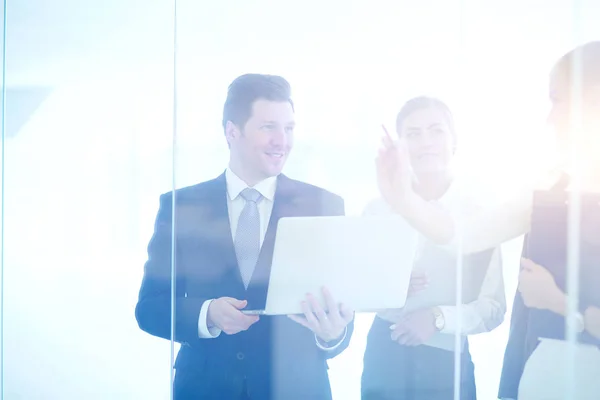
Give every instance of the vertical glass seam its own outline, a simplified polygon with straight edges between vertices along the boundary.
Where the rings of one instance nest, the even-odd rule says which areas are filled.
[[[575,51],[570,62],[570,87],[572,88],[570,101],[572,106],[569,117],[570,137],[573,144],[571,149],[570,160],[573,166],[573,172],[571,180],[572,187],[569,193],[567,234],[567,269],[566,278],[567,308],[565,337],[567,342],[567,348],[566,373],[565,398],[576,398],[577,388],[575,384],[575,368],[578,337],[576,329],[576,321],[579,305],[580,239],[581,206],[580,165],[577,155],[581,142],[581,135],[586,134],[582,130],[582,67],[582,51]],[[577,0],[573,0],[572,17],[572,35],[577,46],[581,37],[579,26],[581,3]]]
[[[460,217],[455,223],[455,231],[458,236],[458,248],[456,262],[456,318],[458,322],[454,336],[454,390],[453,396],[454,400],[459,400],[461,397],[461,360],[462,354],[461,350],[462,340],[462,310],[463,272],[463,265],[464,261],[463,252],[463,246],[464,226]],[[464,52],[465,50],[464,25],[465,21],[465,0],[459,0],[458,25],[458,33],[459,57],[458,68],[459,74],[458,81],[462,87],[465,82],[463,78],[464,74],[465,56]],[[459,102],[462,108],[463,99],[461,95]],[[463,93],[460,89],[458,93]],[[461,190],[465,190],[464,186]]]
[[[3,334],[4,322],[4,234],[4,205],[5,171],[5,134],[6,88],[6,44],[7,22],[7,0],[3,0],[3,27],[2,60],[2,91],[1,96],[2,100],[1,131],[2,142],[0,158],[1,170],[1,191],[0,195],[2,196],[0,204],[0,399],[4,399],[4,338]]]
[[[175,227],[176,223],[176,143],[177,121],[177,0],[173,0],[173,5],[173,98],[172,121],[172,194],[171,213],[172,217],[171,236],[171,321],[170,366],[170,384],[169,391],[171,400],[174,398],[174,372],[175,348],[175,323],[176,301],[176,235],[176,231]]]

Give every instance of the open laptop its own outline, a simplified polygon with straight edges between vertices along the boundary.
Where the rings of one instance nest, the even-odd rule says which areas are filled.
[[[266,302],[265,310],[244,310],[245,314],[274,315],[301,314],[301,304],[307,293],[312,293],[325,309],[325,304],[321,291],[322,286],[327,287],[336,301],[344,304],[358,312],[369,312],[383,309],[403,307],[406,301],[415,252],[417,247],[418,233],[400,216],[354,217],[336,216],[332,217],[287,217],[279,219]]]

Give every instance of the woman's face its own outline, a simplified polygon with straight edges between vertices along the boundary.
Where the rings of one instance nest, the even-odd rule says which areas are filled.
[[[574,153],[581,168],[600,170],[600,108],[600,83],[594,87],[593,82],[582,82],[581,89],[581,95],[576,96],[574,90],[574,83],[571,78],[566,72],[555,67],[550,77],[549,92],[551,108],[547,121],[554,131],[556,135],[558,151],[563,164],[573,164],[573,155]]]
[[[450,168],[450,164],[455,150],[455,137],[449,125],[447,116],[445,112],[434,107],[430,107],[417,110],[408,115],[397,127],[397,131],[400,137],[405,139],[407,146],[413,171],[418,176],[445,173]]]

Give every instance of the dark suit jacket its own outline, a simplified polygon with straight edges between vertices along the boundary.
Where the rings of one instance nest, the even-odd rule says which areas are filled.
[[[232,335],[222,334],[216,339],[199,339],[198,334],[198,319],[202,304],[208,299],[226,296],[249,300],[248,308],[264,308],[278,218],[286,216],[332,216],[345,214],[343,198],[314,186],[279,175],[272,214],[255,271],[247,291],[240,275],[233,244],[228,214],[226,181],[224,173],[218,178],[193,186],[162,195],[154,233],[148,247],[148,258],[136,308],[136,318],[141,329],[160,338],[171,339],[171,291],[172,223],[174,221],[175,243],[174,253],[175,291],[174,340],[182,344],[176,362],[175,392],[178,399],[238,399],[244,389],[252,399],[331,399],[326,360],[338,354],[348,346],[354,325],[349,325],[345,342],[332,352],[325,352],[317,347],[313,333],[283,316],[270,317],[264,316],[247,331]]]

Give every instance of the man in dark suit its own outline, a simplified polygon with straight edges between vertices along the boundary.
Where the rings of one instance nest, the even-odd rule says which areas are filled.
[[[344,214],[344,202],[340,197],[317,187],[288,178],[280,173],[293,146],[294,112],[288,81],[278,76],[248,74],[239,77],[230,85],[223,115],[223,125],[230,150],[230,162],[225,172],[215,179],[162,195],[154,233],[148,247],[148,258],[136,308],[136,318],[141,329],[158,337],[171,339],[171,310],[174,310],[173,339],[182,345],[175,363],[174,398],[179,399],[250,399],[255,400],[332,399],[327,370],[327,359],[335,356],[347,347],[353,330],[353,312],[335,302],[330,294],[324,289],[327,306],[323,309],[310,293],[302,304],[304,316],[259,316],[243,314],[240,309],[264,309],[277,224],[280,217],[297,216],[331,216]],[[171,302],[171,284],[175,289],[173,309]],[[173,258],[175,262],[173,283],[171,277]]]

